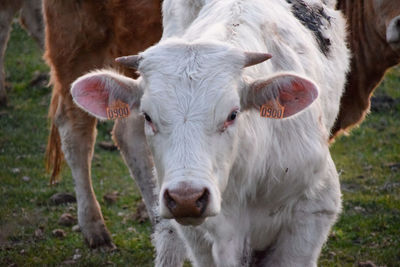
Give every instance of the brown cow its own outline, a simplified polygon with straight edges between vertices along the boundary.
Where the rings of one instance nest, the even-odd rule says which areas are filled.
[[[20,11],[20,23],[35,40],[42,50],[44,45],[44,31],[43,18],[41,10],[42,4],[42,0],[1,0],[0,3],[0,106],[7,106],[7,96],[5,86],[4,61],[4,56],[9,36],[11,26],[13,18],[18,11]]]
[[[344,13],[348,20],[350,35],[350,42],[352,54],[351,70],[348,74],[348,82],[341,100],[341,105],[339,114],[336,122],[332,130],[331,139],[343,132],[349,131],[353,127],[362,122],[369,110],[370,106],[370,99],[374,90],[378,85],[382,79],[387,69],[400,63],[400,5],[398,0],[339,0],[336,7]]]
[[[75,184],[78,206],[78,221],[84,237],[90,247],[107,246],[113,247],[110,235],[105,225],[102,214],[91,184],[91,163],[96,135],[96,119],[79,109],[71,100],[70,85],[76,78],[93,69],[111,66],[131,77],[135,77],[135,71],[114,66],[114,59],[119,56],[137,53],[158,41],[161,35],[161,0],[70,0],[66,1],[52,0],[44,0],[44,13],[46,21],[45,59],[51,68],[52,97],[49,113],[52,125],[47,148],[47,165],[52,171],[52,183],[59,174],[63,155],[71,169]],[[154,193],[155,184],[152,171],[153,164],[143,133],[143,118],[137,114],[133,114],[127,119],[116,122],[114,129],[114,138],[140,189],[152,222],[159,234],[170,236],[172,242],[180,242],[167,222],[154,223],[158,222],[153,208],[156,200]],[[184,247],[181,254],[166,246],[164,255],[156,261],[161,265],[167,264],[180,265],[185,254]]]

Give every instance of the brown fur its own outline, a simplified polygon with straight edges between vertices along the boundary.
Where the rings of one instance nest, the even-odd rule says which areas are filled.
[[[400,49],[395,48],[387,43],[386,38],[386,28],[391,19],[400,15],[400,6],[397,0],[386,0],[380,10],[374,10],[372,3],[373,0],[339,0],[337,7],[344,13],[348,20],[350,35],[350,43],[352,54],[351,70],[348,76],[348,81],[342,98],[338,117],[331,134],[331,141],[340,134],[348,131],[363,121],[370,108],[370,99],[374,90],[379,84],[388,68],[399,64],[400,60]]]
[[[46,152],[46,170],[51,173],[50,184],[55,184],[57,181],[57,176],[58,178],[60,171],[61,173],[61,167],[64,159],[63,154],[61,148],[61,141],[56,127],[53,123],[51,126],[50,134],[48,140]]]
[[[60,172],[62,160],[61,144],[55,121],[56,112],[62,108],[68,120],[85,125],[90,118],[85,114],[78,118],[74,116],[78,109],[72,102],[70,94],[70,84],[77,78],[90,70],[114,65],[114,58],[125,55],[134,54],[157,42],[161,35],[160,1],[140,0],[109,0],[105,1],[87,0],[60,1],[56,0],[44,0],[44,11],[46,19],[46,51],[44,57],[51,68],[51,82],[53,86],[53,91],[49,114],[51,122],[51,132],[49,137],[46,156],[48,169],[52,171],[51,183],[55,182]],[[120,69],[133,78],[136,74],[131,70]]]

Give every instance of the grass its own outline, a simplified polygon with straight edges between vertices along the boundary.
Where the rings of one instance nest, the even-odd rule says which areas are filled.
[[[105,252],[101,250],[91,250],[87,248],[80,233],[76,233],[69,227],[58,225],[58,217],[66,212],[76,215],[76,204],[54,206],[49,203],[50,196],[57,192],[73,192],[73,183],[69,168],[65,167],[62,172],[63,180],[55,187],[48,186],[49,177],[44,170],[44,151],[48,132],[47,109],[50,99],[51,89],[42,85],[31,85],[30,81],[35,71],[46,72],[49,70],[41,59],[41,53],[33,42],[18,25],[14,24],[5,62],[7,79],[13,89],[8,95],[12,107],[0,110],[0,266],[16,265],[21,266],[58,265],[70,263],[75,258],[74,263],[81,266],[96,265],[111,265],[152,266],[154,251],[150,241],[151,228],[149,222],[139,223],[132,219],[140,199],[139,193],[117,151],[103,151],[96,146],[93,164],[93,184],[107,224],[118,250],[113,252]],[[341,175],[343,198],[343,211],[323,249],[319,264],[323,266],[356,266],[361,262],[369,260],[378,265],[399,266],[400,258],[400,119],[400,68],[395,68],[389,72],[377,92],[377,96],[389,96],[398,101],[389,108],[384,108],[370,114],[360,128],[354,130],[350,137],[340,137],[331,148],[333,158]],[[99,124],[98,141],[110,140],[111,123]],[[111,205],[104,204],[103,195],[115,191],[119,191],[119,197],[116,203]],[[67,234],[61,239],[54,236],[51,231],[58,228],[63,229]]]

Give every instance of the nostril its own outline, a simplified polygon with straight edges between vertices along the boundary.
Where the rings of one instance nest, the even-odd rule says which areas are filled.
[[[204,213],[205,210],[208,204],[209,198],[209,192],[207,188],[206,187],[203,191],[202,195],[196,200],[196,205],[198,209],[199,209],[201,214]]]
[[[177,205],[175,200],[171,197],[168,191],[169,190],[165,190],[164,194],[164,198],[166,206],[172,211],[172,210],[176,208]]]

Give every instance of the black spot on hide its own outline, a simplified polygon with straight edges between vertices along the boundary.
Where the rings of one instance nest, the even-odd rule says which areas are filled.
[[[317,41],[321,51],[323,52],[325,56],[328,56],[330,49],[331,44],[331,40],[323,36],[322,29],[323,24],[324,20],[329,26],[331,17],[326,14],[323,6],[315,5],[312,6],[306,3],[302,0],[285,0],[290,4],[292,4],[292,12],[299,21],[307,28],[312,31]]]

